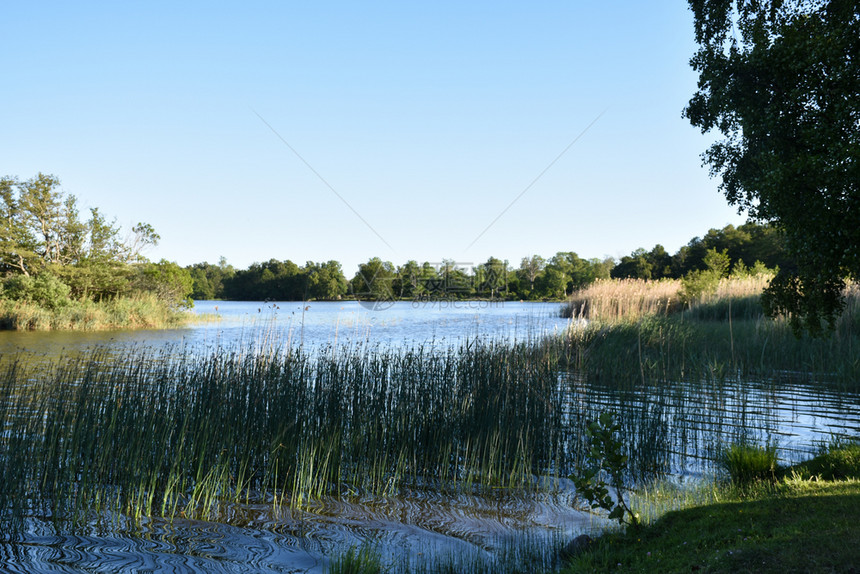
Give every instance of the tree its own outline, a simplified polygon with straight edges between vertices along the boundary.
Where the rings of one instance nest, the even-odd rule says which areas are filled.
[[[45,263],[55,263],[60,261],[61,244],[62,240],[61,231],[63,227],[63,194],[58,189],[60,182],[55,176],[39,173],[37,176],[18,185],[19,191],[18,205],[22,220],[32,231],[36,239],[36,252]]]
[[[304,272],[307,277],[307,294],[306,299],[327,300],[337,300],[347,293],[347,281],[342,271],[341,264],[333,259],[325,263],[321,263],[307,262],[304,268]]]
[[[541,274],[536,282],[537,291],[544,297],[561,299],[565,298],[568,281],[567,275],[557,267],[548,265],[543,274]]]
[[[367,263],[359,264],[359,269],[351,282],[352,292],[358,299],[376,301],[392,301],[396,295],[393,289],[396,276],[394,266],[389,262],[384,262],[377,257],[373,257]]]
[[[633,251],[630,256],[623,256],[618,264],[611,270],[611,278],[630,279],[651,279],[652,275],[652,265],[648,260],[648,254],[642,247]]]
[[[480,280],[475,280],[475,286],[478,291],[488,292],[490,298],[493,299],[499,296],[502,290],[505,290],[507,286],[507,264],[499,259],[491,257],[483,264],[479,265],[475,271],[477,275],[480,271]]]
[[[730,203],[760,221],[771,221],[785,236],[786,247],[796,263],[792,268],[781,268],[762,300],[769,314],[787,314],[797,335],[804,327],[812,334],[821,334],[824,323],[832,327],[843,306],[842,294],[846,279],[860,279],[860,11],[856,0],[689,0],[695,19],[695,36],[700,47],[690,63],[699,74],[698,89],[683,114],[704,132],[717,130],[725,137],[711,146],[703,156],[713,175],[722,176],[721,188]]]
[[[403,265],[397,268],[397,277],[395,281],[395,290],[400,298],[418,295],[421,276],[421,269],[416,260],[409,260]]]
[[[533,292],[535,281],[537,278],[543,271],[546,264],[544,258],[538,255],[533,255],[529,257],[525,257],[522,259],[519,271],[522,277],[529,282],[529,290]]]
[[[175,263],[163,259],[156,263],[149,262],[136,267],[136,276],[133,282],[133,287],[138,290],[155,293],[159,299],[172,306],[181,307],[190,307],[194,305],[191,296],[193,289],[193,279],[188,269],[181,267]]]
[[[0,181],[0,224],[0,271],[15,271],[30,277],[30,270],[39,265],[40,260],[36,252],[36,240],[32,233],[22,212],[14,191],[20,186],[16,178],[4,177]]]
[[[131,234],[126,241],[126,251],[125,256],[127,261],[132,262],[145,262],[146,258],[141,253],[149,248],[157,246],[161,238],[155,231],[152,225],[142,222],[138,222],[131,230]]]
[[[671,276],[671,267],[672,259],[663,246],[658,244],[645,256],[651,267],[651,279],[659,279]]]

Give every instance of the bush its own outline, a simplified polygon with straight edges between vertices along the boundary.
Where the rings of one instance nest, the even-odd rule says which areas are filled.
[[[43,272],[36,277],[32,283],[32,301],[49,310],[55,310],[69,304],[70,287],[61,281],[61,280],[51,273]]]
[[[685,306],[692,307],[693,303],[699,300],[704,296],[716,292],[720,282],[720,274],[711,270],[695,270],[688,273],[685,277],[681,279],[681,299]]]
[[[688,306],[706,295],[716,292],[723,277],[727,277],[730,265],[730,259],[725,248],[721,253],[714,249],[709,249],[703,259],[707,269],[691,271],[681,280],[682,286],[681,298],[683,303]]]
[[[580,469],[579,474],[572,477],[577,491],[581,494],[592,509],[604,509],[609,513],[607,517],[629,527],[636,528],[640,525],[640,516],[630,508],[624,498],[624,476],[627,470],[628,457],[621,452],[622,443],[614,438],[622,427],[614,421],[612,413],[601,413],[598,419],[589,423],[585,430],[590,442],[590,449],[586,457],[587,467]],[[604,475],[608,475],[616,492],[615,498],[611,494]]]
[[[69,300],[70,288],[54,275],[48,272],[43,272],[35,277],[20,275],[15,275],[7,278],[3,283],[3,298],[26,303],[32,303],[49,310],[55,310],[68,304]]]
[[[33,277],[22,275],[14,275],[7,278],[3,281],[3,295],[5,299],[16,301],[28,302],[32,301]]]
[[[191,295],[193,291],[193,281],[190,271],[173,262],[162,260],[157,263],[146,263],[136,268],[137,275],[132,284],[134,289],[140,292],[147,292],[155,294],[158,298],[168,303],[172,306],[189,308],[193,306]]]

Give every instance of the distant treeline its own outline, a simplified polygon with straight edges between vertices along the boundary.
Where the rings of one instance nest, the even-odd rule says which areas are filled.
[[[732,268],[760,266],[771,268],[791,265],[777,230],[767,225],[747,223],[738,227],[729,225],[721,229],[711,229],[703,238],[695,237],[672,256],[659,244],[649,251],[638,249],[620,259],[582,259],[574,252],[559,252],[547,259],[537,255],[523,258],[518,267],[494,257],[480,264],[468,264],[444,259],[438,263],[410,261],[398,266],[375,257],[360,265],[354,277],[347,279],[339,262],[307,262],[303,267],[289,260],[281,261],[273,259],[263,263],[255,263],[245,270],[236,270],[222,258],[218,264],[198,263],[187,268],[193,280],[193,299],[261,300],[335,300],[347,297],[367,299],[501,298],[523,300],[560,300],[601,278],[638,278],[645,279],[680,278],[708,268],[706,257],[710,251],[727,257]]]

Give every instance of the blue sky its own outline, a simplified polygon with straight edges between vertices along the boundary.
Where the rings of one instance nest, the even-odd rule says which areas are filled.
[[[339,259],[350,277],[358,264],[375,255],[399,265],[407,260],[482,262],[492,255],[518,265],[523,256],[575,250],[581,257],[619,256],[660,242],[671,252],[708,229],[746,220],[728,205],[699,159],[710,140],[680,116],[697,83],[688,62],[695,49],[691,15],[684,1],[664,2],[419,3],[274,2],[268,3],[5,3],[0,10],[5,35],[0,60],[5,85],[0,93],[0,174],[28,179],[40,171],[55,174],[84,207],[98,207],[127,229],[140,220],[152,224],[163,239],[147,256],[188,264],[225,257],[238,268],[271,258],[298,262]]]

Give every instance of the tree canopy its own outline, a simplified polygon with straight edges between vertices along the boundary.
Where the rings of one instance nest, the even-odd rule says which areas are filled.
[[[782,268],[762,299],[770,314],[787,314],[797,334],[804,328],[817,335],[827,323],[832,326],[842,309],[845,280],[860,278],[860,13],[857,0],[690,0],[699,49],[690,62],[699,75],[698,88],[684,112],[692,124],[704,132],[717,131],[724,137],[709,148],[703,156],[713,175],[722,176],[721,188],[729,202],[759,221],[772,222],[783,235],[794,264]]]
[[[157,244],[160,238],[151,225],[141,222],[133,226],[128,237],[122,238],[120,226],[105,217],[98,208],[90,208],[88,220],[81,220],[76,197],[63,191],[56,176],[38,173],[35,177],[22,181],[15,177],[7,176],[0,178],[0,281],[4,299],[31,301],[49,309],[70,299],[98,301],[142,291],[155,292],[162,301],[177,305],[190,304],[192,278],[187,270],[169,262],[150,263],[143,254],[146,248]]]

